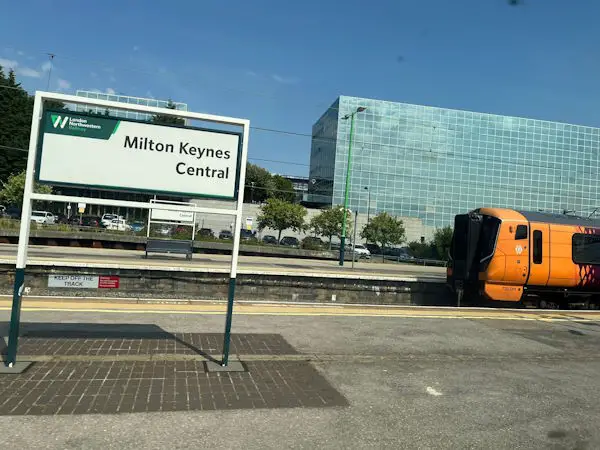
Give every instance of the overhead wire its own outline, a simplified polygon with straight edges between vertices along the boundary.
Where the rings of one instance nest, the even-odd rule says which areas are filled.
[[[462,154],[454,152],[445,152],[423,149],[412,148],[395,144],[375,143],[369,141],[355,140],[353,142],[357,147],[362,146],[364,151],[366,146],[376,146],[380,148],[394,149],[424,153],[427,155],[438,155],[450,159],[461,159],[471,161],[496,162],[504,164],[524,166],[534,168],[556,169],[561,163],[538,164],[527,161],[519,160],[511,160],[491,155],[480,156],[475,154]],[[312,133],[305,133],[258,126],[249,126],[252,130],[299,137],[311,138],[311,143],[326,143],[337,144],[338,138],[313,136]],[[101,61],[63,55],[52,53],[53,59],[60,58],[75,61],[84,61],[97,64],[105,68],[115,68],[149,74],[156,75],[156,73],[137,68],[118,66]],[[411,124],[425,128],[434,128],[439,131],[443,130],[447,131],[460,132],[460,130],[456,130],[437,127],[424,120],[415,119],[411,119]],[[264,158],[248,158],[251,160],[269,162],[292,165],[310,167],[310,164],[288,161],[276,160],[272,160]],[[395,115],[388,116],[379,114],[378,117],[385,119],[402,119]],[[335,107],[333,104],[324,111],[340,111],[340,107]],[[20,87],[5,86],[0,86],[0,88],[4,88],[21,90],[24,89]],[[494,114],[484,113],[480,114],[502,117]],[[40,52],[40,54],[48,55],[48,52]],[[594,172],[589,175],[594,175],[599,173]],[[433,144],[433,139],[428,143]],[[7,148],[7,146],[2,145],[2,148]]]

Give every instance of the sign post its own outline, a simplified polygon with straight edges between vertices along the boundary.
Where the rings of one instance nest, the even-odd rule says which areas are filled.
[[[35,95],[19,236],[6,366],[0,365],[0,373],[19,373],[31,363],[17,361],[22,295],[24,291],[32,200],[77,203],[80,215],[88,204],[129,208],[136,208],[169,212],[176,211],[187,214],[217,214],[234,216],[234,241],[230,271],[226,318],[221,366],[228,366],[243,203],[243,190],[248,149],[249,120],[138,105],[38,91]],[[223,208],[155,203],[34,193],[34,181],[53,185],[94,188],[236,201],[235,208]],[[172,127],[111,117],[89,115],[64,110],[58,111],[44,110],[44,101],[91,105],[103,108],[138,111],[147,114],[164,114],[182,118],[235,126],[242,132],[233,132],[210,129]]]

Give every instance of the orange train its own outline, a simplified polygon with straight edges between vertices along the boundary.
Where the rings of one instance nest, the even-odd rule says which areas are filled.
[[[571,303],[585,303],[592,308],[600,306],[600,221],[572,215],[522,211],[496,208],[481,208],[456,217],[447,273],[447,285],[456,294],[458,305],[462,302],[483,301],[519,306],[526,300],[534,299],[541,308],[551,303],[563,307]]]

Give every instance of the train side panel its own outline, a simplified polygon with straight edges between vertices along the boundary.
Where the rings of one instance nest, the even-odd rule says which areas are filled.
[[[578,268],[572,259],[572,237],[577,228],[569,225],[550,224],[551,242],[551,249],[550,272],[547,286],[550,287],[565,289],[577,287],[578,281]]]

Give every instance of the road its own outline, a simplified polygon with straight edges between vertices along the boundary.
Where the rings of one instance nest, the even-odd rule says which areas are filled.
[[[279,360],[305,359],[347,400],[347,405],[322,408],[273,408],[116,414],[0,417],[0,431],[17,448],[103,448],[107,449],[216,448],[278,449],[283,448],[486,448],[503,449],[528,448],[600,448],[600,405],[598,401],[600,361],[597,350],[600,341],[600,324],[597,312],[498,311],[464,310],[437,308],[395,308],[307,307],[299,314],[296,306],[250,305],[238,305],[232,328],[237,335],[277,335],[289,344],[289,351],[276,355]],[[56,323],[56,327],[105,325],[126,330],[134,325],[151,324],[172,332],[222,332],[223,321],[221,305],[201,305],[189,311],[163,306],[138,310],[130,305],[76,303],[56,301],[49,303],[27,299],[23,315],[26,325]],[[0,304],[0,317],[8,321],[7,301]],[[267,362],[274,355],[253,354]],[[0,336],[7,333],[6,321],[0,327]]]
[[[145,260],[143,252],[126,250],[79,248],[44,246],[30,246],[28,254],[30,264],[118,268],[124,269],[129,268],[141,269],[227,272],[232,257],[228,255],[196,254],[190,262],[183,256],[151,255]],[[347,261],[343,267],[338,266],[338,261],[244,256],[239,256],[239,273],[260,274],[300,275],[334,277],[397,279],[413,279],[437,281],[445,281],[445,268],[437,267],[418,266],[409,264],[387,263],[373,261],[360,261],[355,263],[355,268],[351,269],[351,262]],[[16,245],[0,244],[0,263],[14,263],[16,259]]]

